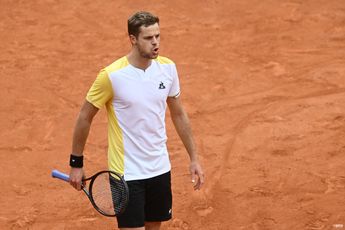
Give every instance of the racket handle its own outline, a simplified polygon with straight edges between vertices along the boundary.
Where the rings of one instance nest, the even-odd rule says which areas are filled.
[[[53,178],[57,178],[63,180],[67,182],[69,182],[69,175],[68,175],[57,170],[53,170],[52,172],[52,176]]]

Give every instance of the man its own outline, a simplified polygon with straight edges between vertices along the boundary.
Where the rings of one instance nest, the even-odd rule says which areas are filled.
[[[83,152],[93,118],[101,107],[106,106],[108,117],[108,168],[123,175],[128,184],[130,193],[128,206],[124,213],[117,217],[119,229],[146,229],[153,230],[160,229],[161,222],[171,219],[172,198],[171,191],[170,173],[171,167],[166,145],[165,112],[168,105],[173,123],[190,157],[190,170],[195,189],[200,189],[204,181],[204,175],[198,159],[188,117],[181,103],[179,81],[175,65],[170,59],[159,56],[160,37],[159,18],[147,12],[138,12],[128,19],[128,32],[132,48],[129,54],[119,59],[101,71],[89,91],[79,114],[74,132],[72,150],[70,161],[70,183],[76,190],[81,190],[81,183],[84,173],[82,168]]]

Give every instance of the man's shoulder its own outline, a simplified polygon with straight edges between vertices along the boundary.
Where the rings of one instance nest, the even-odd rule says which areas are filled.
[[[129,64],[126,56],[124,56],[120,58],[115,61],[111,64],[104,68],[105,71],[109,74],[113,72],[115,72],[128,66]]]
[[[175,64],[172,60],[166,57],[160,56],[159,56],[155,59],[154,60],[160,64]]]

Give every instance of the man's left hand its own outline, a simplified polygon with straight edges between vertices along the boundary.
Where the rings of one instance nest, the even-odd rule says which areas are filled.
[[[196,161],[197,162],[191,162],[190,166],[190,170],[192,178],[192,182],[194,185],[194,190],[198,190],[201,189],[201,188],[204,183],[204,181],[205,177],[202,169],[200,163]]]

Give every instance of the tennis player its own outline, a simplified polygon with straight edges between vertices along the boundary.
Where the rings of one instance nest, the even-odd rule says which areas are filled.
[[[86,96],[86,100],[82,107],[76,122],[73,138],[72,152],[70,158],[70,183],[76,190],[81,190],[81,181],[84,175],[83,168],[83,152],[93,118],[102,107],[106,106],[108,117],[108,163],[109,169],[122,174],[130,187],[129,204],[125,212],[117,217],[118,227],[122,229],[146,229],[153,230],[160,229],[161,222],[170,220],[172,216],[171,167],[166,144],[167,140],[165,124],[166,109],[168,105],[173,123],[189,155],[190,161],[190,170],[194,189],[200,189],[204,182],[204,176],[202,168],[199,163],[196,149],[188,117],[182,105],[180,97],[180,88],[178,74],[174,62],[167,58],[159,56],[160,38],[159,18],[148,12],[137,12],[128,19],[128,29],[129,37],[132,47],[129,53],[101,70]]]

